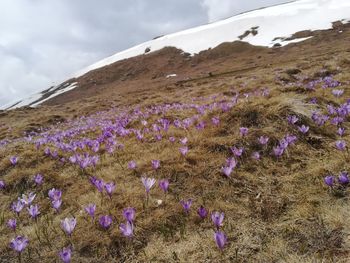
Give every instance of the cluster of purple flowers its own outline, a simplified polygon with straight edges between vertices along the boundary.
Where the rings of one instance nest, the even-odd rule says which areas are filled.
[[[58,212],[61,206],[62,202],[62,191],[58,189],[52,188],[53,189],[49,190],[48,195],[51,202],[52,207],[54,208],[56,212]]]
[[[280,140],[278,145],[277,146],[273,148],[273,154],[277,157],[281,157],[285,151],[286,151],[289,146],[294,145],[294,144],[297,140],[297,137],[294,135],[286,135],[285,137]]]
[[[123,209],[123,216],[126,221],[126,223],[121,223],[119,226],[119,228],[122,234],[126,237],[130,238],[133,236],[134,228],[134,223],[136,211],[135,208],[130,207]]]
[[[237,163],[235,159],[233,158],[228,158],[226,161],[226,165],[221,168],[221,172],[227,177],[231,177],[230,176],[234,169],[237,165]]]
[[[19,213],[24,209],[22,208],[27,207],[27,210],[30,216],[35,219],[40,213],[38,204],[32,206],[32,203],[37,195],[31,192],[28,194],[22,194],[22,197],[18,198],[18,200],[12,203],[11,208],[13,212],[15,212],[19,217]]]
[[[130,238],[134,235],[134,223],[136,212],[135,208],[130,207],[123,209],[123,217],[125,218],[126,222],[124,223],[120,223],[119,228],[123,236]],[[99,224],[102,228],[102,229],[106,230],[110,229],[113,223],[113,217],[110,215],[101,215],[99,218]],[[85,209],[91,217],[94,217],[96,206],[92,204],[89,204]]]
[[[349,176],[347,172],[344,171],[339,174],[338,178],[337,178],[333,175],[329,175],[324,178],[324,181],[326,185],[332,188],[336,186],[337,185],[343,187],[345,187],[349,185],[350,181],[348,176]]]
[[[227,242],[227,237],[224,232],[220,231],[220,228],[223,226],[224,214],[223,212],[213,211],[211,214],[211,219],[214,225],[215,229],[214,239],[218,247],[218,248],[222,250],[225,246]],[[184,200],[180,201],[180,205],[181,204],[186,215],[189,215],[190,211],[193,201],[192,199],[187,199],[189,200]],[[208,216],[208,211],[205,207],[201,205],[198,209],[197,212],[198,216],[203,220]]]
[[[29,244],[29,240],[24,236],[18,236],[11,240],[10,245],[11,248],[20,254],[28,245]]]
[[[91,177],[90,178],[90,183],[99,191],[97,192],[103,193],[104,189],[106,191],[107,195],[111,198],[116,188],[116,184],[113,182],[106,183],[101,179],[99,179],[94,176],[93,176]]]
[[[70,157],[69,158],[70,163],[80,165],[78,166],[82,169],[85,169],[89,167],[96,167],[96,166],[99,161],[99,156],[95,155],[96,156],[91,156],[87,153],[86,153],[83,155],[76,154]]]

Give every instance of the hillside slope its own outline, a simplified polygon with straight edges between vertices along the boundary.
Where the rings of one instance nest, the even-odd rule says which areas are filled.
[[[79,87],[45,102],[43,106],[35,108],[26,107],[0,113],[0,202],[1,206],[0,227],[0,262],[17,262],[19,257],[9,244],[17,235],[23,236],[30,241],[21,254],[21,262],[59,262],[59,253],[64,248],[71,248],[72,262],[348,262],[350,249],[349,192],[346,172],[349,171],[349,138],[350,31],[349,24],[335,23],[332,29],[312,32],[313,37],[305,41],[274,49],[253,46],[246,43],[227,43],[189,58],[176,48],[167,48],[145,56],[140,56],[93,71],[78,79]],[[120,229],[126,221],[122,210],[128,207],[136,208],[136,215],[133,221],[133,237],[128,237]],[[77,222],[71,236],[62,230],[61,221],[66,218],[75,218]],[[39,206],[40,213],[35,220],[28,214],[27,205],[31,193],[36,194],[31,204]],[[214,234],[219,228],[228,238],[221,252],[216,245]],[[222,225],[215,227],[210,214],[216,211],[225,213]],[[147,196],[141,177],[155,178],[156,182]],[[101,226],[101,216],[111,216],[112,225],[105,229]],[[162,179],[168,179],[170,183],[166,196],[158,184]],[[95,218],[91,217],[85,210],[87,204],[96,204]],[[210,213],[202,220],[197,212],[201,205]],[[324,184],[324,177],[334,175],[332,188]],[[16,219],[17,225],[15,233],[8,225],[9,219]],[[187,213],[183,208],[182,200],[193,202]],[[53,188],[63,191],[61,195],[49,192]],[[33,180],[36,174],[42,174],[43,181]],[[101,180],[109,185],[103,187]]]
[[[119,72],[110,71],[112,65],[120,61],[123,66],[124,70],[130,68],[130,58],[148,56],[154,52],[168,47],[172,47],[183,51],[187,59],[191,59],[187,56],[197,54],[203,51],[212,49],[224,43],[229,42],[241,41],[256,46],[263,46],[267,47],[280,46],[307,40],[313,36],[313,31],[331,29],[334,22],[343,23],[348,23],[350,20],[350,2],[346,0],[299,0],[284,4],[274,6],[249,12],[234,16],[224,20],[159,37],[113,55],[95,63],[81,70],[71,77],[73,78],[61,84],[17,102],[4,105],[0,109],[11,109],[26,106],[37,106],[64,93],[70,94],[70,91],[81,85],[79,79],[87,73],[97,69],[102,69],[115,79],[117,77],[124,79],[130,77],[131,72],[125,72],[123,76],[119,76]],[[91,78],[91,86],[95,86],[96,79]],[[167,75],[174,76],[173,71]],[[142,58],[142,64],[146,59]]]

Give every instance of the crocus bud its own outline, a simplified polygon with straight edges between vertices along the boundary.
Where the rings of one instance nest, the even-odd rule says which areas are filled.
[[[227,238],[225,234],[223,232],[219,231],[217,231],[216,233],[215,231],[214,238],[216,243],[219,249],[222,250],[225,246],[227,242]]]
[[[197,211],[197,212],[201,219],[203,219],[207,217],[208,211],[202,206],[200,206]]]
[[[334,183],[334,176],[333,176],[329,175],[331,176],[326,176],[324,179],[325,184],[329,186],[330,187],[332,187]]]

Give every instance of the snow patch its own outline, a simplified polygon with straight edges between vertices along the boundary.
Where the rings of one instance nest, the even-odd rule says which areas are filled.
[[[57,90],[57,93],[55,90],[55,93],[54,93],[48,97],[35,103],[30,106],[35,107],[50,99],[66,92],[72,90],[77,87],[77,82],[75,82],[63,88]]]
[[[22,101],[16,102],[12,102],[8,104],[1,106],[0,110],[11,109],[18,108],[22,107],[27,106],[38,100],[42,97],[42,94],[40,93],[36,94],[34,94],[27,98],[20,100]]]
[[[31,95],[31,96],[18,102],[14,102],[4,105],[0,107],[1,110],[8,110],[23,107],[25,106],[36,107],[43,103],[44,102],[77,87],[77,82],[73,82],[75,83],[68,83],[64,85],[60,85],[52,87],[44,92],[39,93]],[[47,97],[45,97],[46,94],[51,93],[52,91],[52,94]]]
[[[292,43],[296,43],[304,41],[313,37],[314,36],[308,36],[310,37],[298,38],[290,40],[282,40],[278,39],[273,41],[272,42],[273,45],[280,44],[282,46],[288,45],[288,44]]]
[[[166,76],[166,78],[170,78],[175,77],[178,75],[176,74],[170,74]]]

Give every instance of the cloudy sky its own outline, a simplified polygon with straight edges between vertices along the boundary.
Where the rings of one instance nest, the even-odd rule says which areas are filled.
[[[289,1],[287,0],[128,0],[102,0],[0,0],[0,105],[24,98],[33,93],[38,92],[61,82],[82,68],[117,52],[160,35],[166,34],[225,18],[241,12]]]

